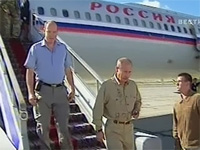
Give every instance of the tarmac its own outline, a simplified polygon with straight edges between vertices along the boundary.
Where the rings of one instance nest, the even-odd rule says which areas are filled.
[[[142,97],[142,107],[140,117],[139,119],[134,121],[135,129],[137,131],[138,131],[158,136],[161,139],[162,143],[162,150],[173,150],[174,142],[172,135],[172,122],[173,124],[172,117],[173,107],[176,102],[179,98],[179,94],[176,93],[176,86],[172,84],[168,85],[163,84],[160,84],[156,85],[139,85],[139,89]]]
[[[177,92],[176,86],[172,84],[168,85],[160,84],[156,85],[139,85],[139,90],[141,94],[142,100],[142,107],[141,111],[140,118],[145,118],[159,116],[163,115],[172,114],[173,110],[173,107],[176,101],[178,101],[179,97],[179,94],[175,93]]]

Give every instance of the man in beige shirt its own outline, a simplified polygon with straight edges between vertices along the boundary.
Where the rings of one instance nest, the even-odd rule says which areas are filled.
[[[134,150],[134,140],[133,125],[132,121],[134,117],[136,119],[138,118],[141,106],[141,97],[136,84],[134,81],[129,79],[131,75],[133,66],[131,60],[127,58],[121,58],[117,60],[116,70],[114,76],[103,83],[99,91],[97,96],[96,101],[93,112],[93,122],[96,126],[97,136],[97,141],[102,141],[104,139],[104,133],[102,129],[102,123],[103,125],[102,118],[103,116],[107,118],[107,121],[105,127],[105,132],[107,144],[108,150]]]
[[[179,102],[176,103],[174,107],[173,120],[173,136],[175,139],[176,144],[175,147],[176,150],[182,149],[185,150],[200,150],[200,94],[194,92],[191,88],[192,82],[192,78],[190,74],[186,73],[182,73],[178,75],[177,82],[177,88],[180,93],[180,98]]]

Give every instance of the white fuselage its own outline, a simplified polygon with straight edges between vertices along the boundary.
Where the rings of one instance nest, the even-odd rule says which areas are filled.
[[[143,79],[156,79],[175,78],[178,73],[183,72],[188,72],[197,75],[199,68],[199,53],[196,48],[196,39],[199,35],[199,32],[195,26],[194,29],[187,24],[180,24],[180,20],[192,17],[182,14],[177,14],[173,12],[168,12],[165,10],[137,5],[124,5],[100,1],[72,1],[62,0],[60,1],[50,1],[49,3],[42,1],[36,3],[35,1],[31,2],[31,7],[34,8],[40,19],[44,21],[49,20],[54,20],[58,23],[59,29],[59,36],[89,64],[98,74],[104,78],[108,78],[113,74],[115,67],[116,59],[120,57],[128,57],[133,61],[134,67],[134,78]],[[44,14],[37,13],[38,7],[44,8]],[[63,17],[63,10],[68,13],[67,16]],[[186,28],[187,33],[185,33],[184,28]],[[191,34],[189,30],[194,30]],[[56,10],[52,10],[53,7]],[[160,24],[161,28],[158,27]],[[180,28],[180,33],[178,28]],[[135,22],[136,19],[137,25]]]

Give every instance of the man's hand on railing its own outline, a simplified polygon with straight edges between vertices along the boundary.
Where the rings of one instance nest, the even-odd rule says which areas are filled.
[[[32,106],[36,106],[38,101],[37,97],[33,94],[29,94],[29,102]]]
[[[68,101],[70,102],[74,100],[75,98],[75,90],[74,90],[70,92],[68,96]]]

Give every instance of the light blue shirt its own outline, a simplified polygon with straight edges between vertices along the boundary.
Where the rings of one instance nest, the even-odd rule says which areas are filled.
[[[66,69],[71,67],[72,65],[71,56],[69,53],[66,45],[58,41],[57,40],[53,50],[54,51],[50,51],[46,45],[45,42],[45,40],[41,40],[43,41],[38,42],[31,46],[26,60],[24,65],[25,67],[30,69],[34,69],[36,76],[36,80],[40,80],[46,83],[51,84],[59,84],[63,82],[65,75]]]

